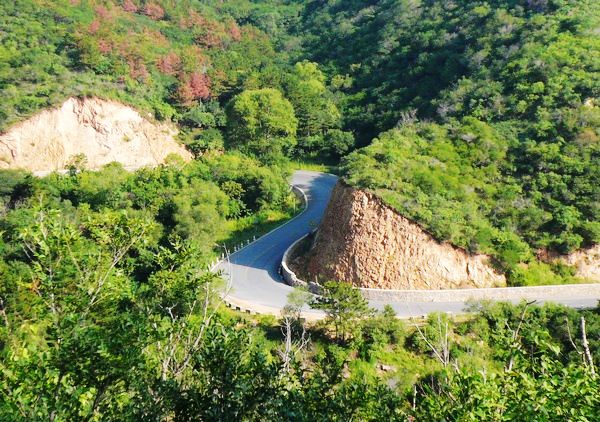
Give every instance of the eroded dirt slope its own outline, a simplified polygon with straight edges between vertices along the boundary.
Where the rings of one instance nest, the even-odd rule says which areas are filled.
[[[332,194],[331,200],[306,262],[308,274],[304,275],[313,279],[318,273],[322,278],[348,281],[359,287],[394,289],[437,289],[505,286],[505,277],[493,269],[486,255],[472,255],[447,243],[440,243],[418,225],[396,213],[372,194],[338,183]]]
[[[131,169],[163,163],[168,154],[176,154],[186,159],[191,158],[189,153],[175,141],[176,130],[168,125],[154,123],[144,117],[137,111],[120,103],[94,98],[70,98],[58,108],[46,110],[15,126],[5,133],[0,135],[0,168],[22,168],[37,172],[45,172],[64,169],[68,162],[77,154],[84,154],[87,160],[87,168],[98,168],[108,163],[116,161]]]

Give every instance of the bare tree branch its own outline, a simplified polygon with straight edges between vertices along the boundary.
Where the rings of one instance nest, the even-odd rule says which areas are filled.
[[[592,355],[590,351],[589,344],[587,339],[585,318],[582,315],[581,320],[582,342],[588,366],[589,366],[592,375],[595,376],[595,369],[593,360]]]
[[[413,323],[423,341],[424,341],[444,367],[447,367],[449,363],[449,341],[448,324],[446,320],[444,327],[444,332],[442,329],[441,317],[438,313],[438,340],[440,343],[439,348],[433,345],[417,324]]]

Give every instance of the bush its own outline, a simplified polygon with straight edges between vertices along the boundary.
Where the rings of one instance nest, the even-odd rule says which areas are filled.
[[[510,272],[509,277],[510,285],[516,286],[556,285],[569,283],[573,278],[569,275],[563,275],[566,271],[562,270],[563,274],[557,273],[553,270],[553,266],[542,262],[532,262],[528,264],[521,264],[517,266]]]
[[[347,132],[337,129],[331,129],[326,132],[323,147],[330,155],[336,157],[340,157],[346,154],[352,150],[355,144],[355,140],[354,136],[351,132]]]
[[[194,107],[183,115],[182,122],[184,124],[192,127],[207,128],[212,128],[216,126],[216,120],[213,114],[205,111],[203,107]]]
[[[220,130],[216,129],[206,129],[198,132],[192,141],[187,142],[187,146],[190,151],[197,158],[211,151],[223,151],[224,147],[224,143],[223,136]]]

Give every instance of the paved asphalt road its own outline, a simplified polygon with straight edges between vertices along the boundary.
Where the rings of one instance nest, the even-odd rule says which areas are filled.
[[[260,313],[278,314],[287,302],[287,295],[292,291],[291,287],[283,283],[279,273],[279,268],[283,254],[291,244],[314,228],[320,221],[327,205],[331,191],[337,181],[337,177],[317,172],[296,171],[290,182],[304,191],[307,195],[308,205],[305,211],[295,218],[230,256],[229,262],[220,263],[217,268],[223,271],[230,284],[230,289],[226,297],[227,301],[234,306]],[[458,313],[465,310],[465,302],[395,302],[391,304],[400,317],[420,316],[435,311]],[[555,298],[554,301],[575,307],[594,307],[598,302],[598,298]],[[305,309],[304,313],[306,318],[319,318],[323,314],[313,310]],[[371,307],[382,309],[385,303],[371,301]]]
[[[231,255],[229,261],[219,264],[218,268],[224,271],[226,278],[230,281],[231,289],[227,296],[227,300],[233,305],[259,312],[277,314],[287,304],[287,296],[293,288],[283,283],[279,273],[279,269],[284,252],[298,239],[309,232],[319,224],[328,202],[332,190],[337,181],[337,177],[323,173],[304,171],[296,171],[293,176],[291,183],[304,191],[308,201],[308,206],[301,214],[248,246]],[[317,318],[321,313],[306,310],[309,314]]]

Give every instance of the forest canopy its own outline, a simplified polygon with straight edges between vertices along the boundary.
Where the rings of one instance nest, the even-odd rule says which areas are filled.
[[[74,95],[113,98],[178,126],[181,140],[196,158],[187,164],[172,157],[165,165],[128,172],[117,162],[91,172],[76,158],[64,173],[40,178],[21,170],[0,170],[0,419],[9,421],[270,420],[596,420],[600,406],[597,366],[600,361],[600,309],[579,310],[551,305],[474,303],[468,316],[433,314],[423,319],[400,322],[391,306],[377,311],[349,284],[328,280],[320,298],[295,290],[280,317],[242,315],[223,306],[224,280],[210,268],[216,258],[296,214],[299,208],[289,188],[290,159],[335,163],[348,184],[369,190],[437,237],[474,252],[490,253],[513,285],[575,282],[572,267],[536,261],[538,251],[565,253],[600,242],[600,2],[592,0],[229,0],[13,0],[0,2],[0,131]],[[304,305],[324,311],[325,320],[309,325],[300,316]]]
[[[354,129],[363,148],[343,159],[342,174],[350,184],[373,190],[398,211],[415,220],[441,240],[447,240],[475,252],[491,253],[518,284],[524,280],[522,263],[530,262],[536,253],[544,251],[567,253],[600,241],[600,45],[597,29],[600,22],[600,4],[592,1],[464,1],[458,2],[385,0],[373,2],[312,2],[304,9],[298,25],[304,32],[304,53],[344,83],[344,126]]]
[[[235,149],[268,165],[283,165],[288,158],[335,161],[342,157],[341,173],[348,183],[374,191],[398,211],[416,221],[438,238],[475,252],[490,253],[515,284],[527,284],[533,276],[523,273],[539,254],[568,253],[600,242],[600,42],[597,31],[600,20],[600,5],[590,0],[461,1],[457,2],[391,0],[371,1],[233,1],[51,1],[18,0],[0,5],[3,32],[0,38],[0,130],[72,95],[97,95],[114,98],[152,112],[157,119],[174,121],[181,129],[180,140],[198,157]],[[545,268],[549,280],[571,281],[570,268]]]

